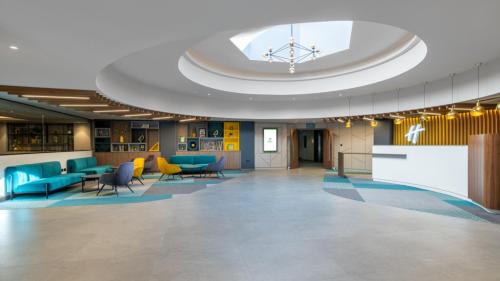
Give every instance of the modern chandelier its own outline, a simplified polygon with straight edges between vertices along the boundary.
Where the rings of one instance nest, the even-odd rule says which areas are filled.
[[[290,40],[279,48],[275,50],[271,47],[268,50],[263,56],[266,58],[269,63],[271,63],[274,61],[278,61],[285,62],[289,64],[289,73],[291,74],[295,73],[295,64],[303,61],[307,59],[315,60],[318,55],[320,51],[314,44],[309,48],[295,41],[293,30],[293,23],[290,26]],[[296,57],[296,53],[300,53],[302,52],[304,53],[297,56]]]

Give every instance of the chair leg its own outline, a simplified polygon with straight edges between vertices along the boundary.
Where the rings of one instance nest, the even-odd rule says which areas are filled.
[[[96,195],[97,196],[98,196],[100,192],[104,189],[105,184],[103,184],[99,190],[99,186],[98,189],[98,191]]]
[[[165,174],[162,174],[159,179],[159,181],[161,181],[164,175]]]
[[[47,185],[46,183],[45,188],[46,199],[48,199],[48,183]]]
[[[135,193],[131,188],[129,185],[126,185],[127,188],[133,193]]]
[[[118,191],[117,186],[114,186],[115,193],[118,198]]]
[[[219,173],[223,176],[221,177],[225,178],[225,176],[223,172],[221,171],[223,170],[219,171]]]
[[[144,184],[139,177],[137,178],[136,178],[143,186]]]

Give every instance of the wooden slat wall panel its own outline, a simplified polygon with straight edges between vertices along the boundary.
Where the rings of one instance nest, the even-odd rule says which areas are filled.
[[[468,113],[461,113],[453,120],[447,120],[445,116],[433,116],[426,122],[421,122],[418,117],[407,118],[399,125],[394,125],[394,131],[393,140],[395,145],[410,145],[405,136],[411,126],[420,123],[426,130],[420,135],[416,145],[467,145],[469,140],[469,135],[486,134],[491,134],[500,133],[500,112],[497,110],[487,110],[484,115],[477,117],[473,117]]]

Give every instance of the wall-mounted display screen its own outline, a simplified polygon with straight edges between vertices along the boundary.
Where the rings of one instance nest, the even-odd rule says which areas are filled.
[[[263,131],[263,151],[266,152],[277,152],[278,140],[278,132],[277,128],[264,128]]]

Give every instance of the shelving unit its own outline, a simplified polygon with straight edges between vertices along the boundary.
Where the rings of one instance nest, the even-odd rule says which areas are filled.
[[[95,136],[94,140],[96,152],[155,152],[159,151],[159,122],[155,121],[103,121],[99,120],[95,122]]]
[[[47,124],[42,126],[42,124],[32,124],[8,123],[8,150],[11,151],[27,151],[25,152],[39,151],[62,152],[74,150],[74,145],[73,124]]]

